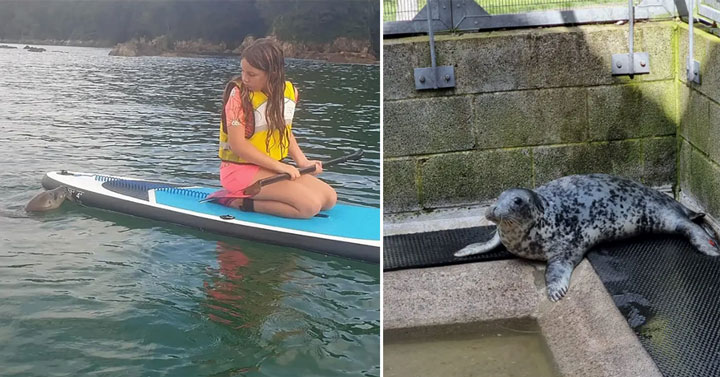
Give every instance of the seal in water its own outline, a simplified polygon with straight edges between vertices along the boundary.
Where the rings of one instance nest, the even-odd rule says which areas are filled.
[[[521,257],[548,262],[545,276],[548,296],[551,301],[557,301],[566,294],[574,267],[580,262],[587,251],[601,242],[621,239],[644,233],[658,233],[681,234],[688,238],[691,244],[701,252],[710,256],[720,256],[720,250],[714,237],[693,221],[703,218],[704,214],[693,212],[678,202],[666,195],[628,179],[602,174],[566,176],[550,182],[534,190],[522,189],[511,189],[503,192],[495,203],[486,210],[487,219],[497,224],[496,231],[490,241],[469,245],[455,253],[456,258],[490,251],[502,243],[509,252]]]
[[[28,203],[25,208],[26,211],[31,212],[46,211],[58,208],[69,195],[67,188],[63,186],[61,186],[51,190],[42,192],[31,199]]]

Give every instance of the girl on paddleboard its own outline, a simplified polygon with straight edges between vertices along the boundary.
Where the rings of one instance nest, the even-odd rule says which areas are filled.
[[[314,160],[309,160],[301,150],[292,132],[292,120],[298,97],[298,92],[291,82],[285,80],[283,51],[275,42],[265,37],[255,41],[243,51],[241,62],[241,76],[230,81],[224,90],[220,138],[219,156],[221,160],[220,179],[227,196],[218,200],[222,204],[248,211],[252,211],[293,218],[311,218],[323,210],[328,210],[335,205],[337,197],[335,190],[327,184],[312,175],[301,175],[297,169],[315,165],[315,175],[322,172],[322,162]],[[264,186],[260,192],[251,198],[244,194],[242,190],[257,181],[281,173],[287,173],[291,179]],[[297,167],[281,161],[288,155],[294,160]]]

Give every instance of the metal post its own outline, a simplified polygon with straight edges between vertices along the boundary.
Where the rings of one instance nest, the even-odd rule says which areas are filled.
[[[427,0],[427,10],[428,18],[427,16],[428,29],[428,33],[430,46],[431,62],[431,66],[433,69],[434,76],[433,81],[433,90],[438,88],[437,84],[438,80],[437,74],[436,63],[435,49],[434,42],[434,36],[431,18],[431,5],[430,7],[431,0]]]
[[[447,88],[451,88],[455,87],[454,66],[437,66],[436,60],[433,29],[432,24],[432,15],[431,6],[432,0],[428,0],[425,9],[427,17],[428,33],[430,45],[431,67],[418,68],[414,68],[414,77],[416,90]]]
[[[629,35],[629,66],[634,68],[634,7],[633,0],[629,0],[628,13],[629,11],[629,28],[630,26]],[[630,74],[631,78],[632,78],[632,73]]]
[[[629,75],[631,79],[637,74],[649,74],[649,54],[646,52],[634,52],[634,23],[635,13],[634,0],[628,0],[628,12],[627,10],[629,25],[629,53],[625,54],[613,54],[612,56],[611,71],[613,75]]]
[[[690,0],[690,6],[688,10],[689,14],[689,25],[688,30],[689,35],[688,52],[688,56],[686,64],[687,78],[689,82],[691,81],[700,84],[700,74],[699,70],[700,66],[699,62],[694,60],[694,14],[695,2],[694,0]]]

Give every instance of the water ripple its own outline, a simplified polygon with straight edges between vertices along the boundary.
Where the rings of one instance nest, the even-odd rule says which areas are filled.
[[[0,344],[1,374],[11,376],[82,375],[193,376],[208,375],[297,376],[379,375],[379,267],[304,251],[221,237],[190,229],[69,204],[46,214],[25,214],[23,205],[41,190],[39,182],[45,172],[60,169],[99,172],[180,183],[218,185],[217,138],[221,90],[225,81],[239,72],[239,61],[227,58],[127,58],[107,56],[108,50],[53,46],[48,49],[67,53],[32,53],[0,49],[0,185]],[[294,131],[308,157],[325,160],[362,147],[365,158],[329,170],[321,176],[336,188],[342,202],[379,206],[380,191],[379,116],[379,70],[377,66],[339,65],[312,61],[288,60],[288,76],[301,90]]]

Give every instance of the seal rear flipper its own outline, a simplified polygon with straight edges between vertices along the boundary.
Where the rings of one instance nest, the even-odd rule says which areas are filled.
[[[501,244],[500,238],[497,230],[495,230],[491,239],[485,242],[479,243],[474,243],[466,246],[462,249],[454,253],[454,257],[462,257],[484,253],[488,252],[500,246]]]
[[[676,232],[682,234],[687,237],[688,240],[696,249],[704,254],[715,257],[720,256],[720,249],[717,241],[715,237],[713,237],[714,232],[709,232],[706,226],[710,226],[703,223],[702,226],[686,220],[677,225]]]
[[[700,212],[696,212],[688,210],[689,211],[688,214],[689,219],[694,222],[699,222],[703,220],[705,216],[705,213]]]

